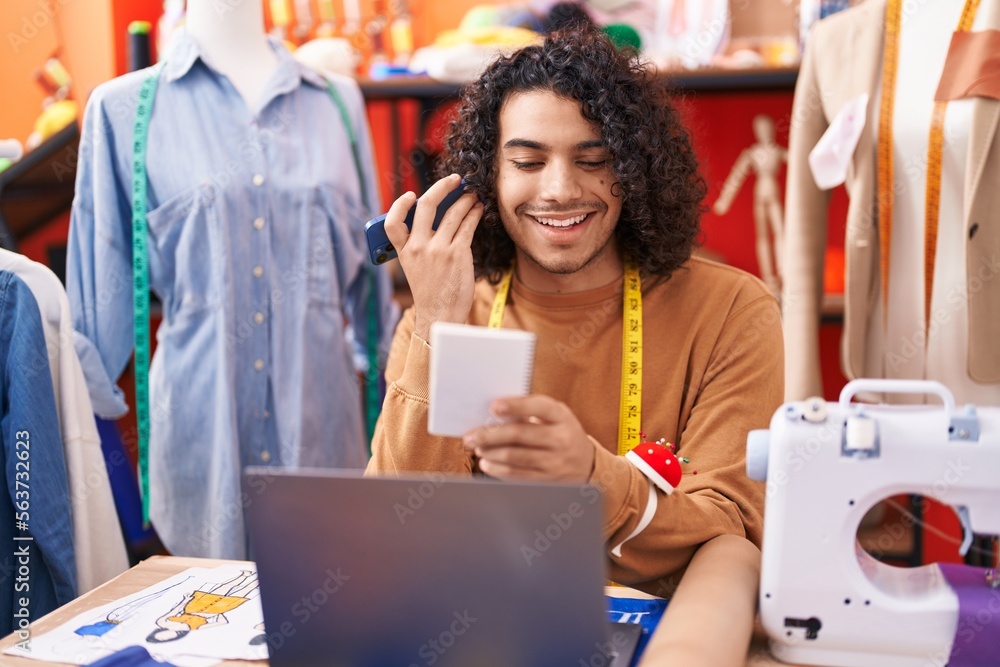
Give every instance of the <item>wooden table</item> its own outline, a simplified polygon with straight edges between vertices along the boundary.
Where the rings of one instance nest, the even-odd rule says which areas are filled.
[[[98,607],[148,587],[192,567],[211,568],[223,565],[254,565],[246,562],[194,558],[155,556],[141,562],[123,574],[43,617],[30,626],[32,635],[39,635],[60,625],[86,610]],[[676,641],[659,630],[654,635],[641,663],[641,667],[663,667],[676,664],[672,656],[680,654],[683,650],[671,648]],[[779,667],[784,664],[776,661],[768,655],[761,635],[755,634],[745,665],[749,667]],[[42,664],[60,665],[68,663],[47,663],[3,654],[0,663],[6,667],[37,667]],[[267,661],[225,661],[219,664],[228,667],[264,667]],[[643,598],[644,594],[628,589],[608,589],[609,594]],[[15,633],[0,640],[0,651],[12,646],[19,641]],[[671,604],[667,612],[680,617],[685,612]],[[697,640],[698,638],[685,635],[681,641]],[[713,663],[712,667],[728,667]],[[686,585],[682,582],[679,591]],[[691,664],[685,658],[684,664]]]

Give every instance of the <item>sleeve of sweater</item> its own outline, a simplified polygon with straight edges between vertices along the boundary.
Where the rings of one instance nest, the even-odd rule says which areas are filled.
[[[654,486],[657,504],[651,521],[638,535],[630,536],[643,517],[650,494],[651,483],[634,465],[597,444],[592,484],[603,492],[606,534],[611,579],[662,596],[669,596],[698,545],[724,533],[746,537],[760,547],[762,532],[764,484],[749,479],[744,470],[747,431],[766,427],[783,398],[783,350],[780,312],[776,302],[769,294],[735,306],[726,319],[712,350],[688,421],[680,427],[678,454],[688,459],[680,485],[668,496]],[[610,550],[623,542],[619,557]]]
[[[387,390],[383,408],[377,424],[372,442],[372,455],[367,468],[367,474],[395,474],[403,472],[432,471],[451,473],[471,473],[472,461],[459,438],[432,435],[427,432],[430,345],[414,333],[415,317],[412,307],[406,311],[397,327],[390,349],[385,375]]]

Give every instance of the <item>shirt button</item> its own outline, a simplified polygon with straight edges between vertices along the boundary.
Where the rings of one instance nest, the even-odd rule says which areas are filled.
[[[262,371],[264,368],[264,361],[261,359],[257,359],[254,363],[254,368],[258,371]]]
[[[263,314],[264,313],[258,312],[256,313],[255,313],[253,317],[256,324],[261,324],[263,323],[265,318]]]
[[[253,226],[258,230],[262,229],[265,225],[265,221],[263,217],[257,217],[253,222]]]
[[[271,457],[270,453],[266,451],[263,451],[260,456],[261,460],[265,462],[269,461]]]
[[[263,175],[259,174],[254,174],[252,181],[255,186],[259,186],[263,185],[265,179]]]
[[[270,413],[269,411],[265,409],[263,412],[263,417],[264,419],[268,419],[270,417]]]
[[[264,271],[262,266],[258,265],[253,268],[253,275],[258,278],[262,277]]]

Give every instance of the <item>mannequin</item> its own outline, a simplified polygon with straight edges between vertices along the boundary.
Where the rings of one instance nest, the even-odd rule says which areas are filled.
[[[746,176],[753,171],[756,175],[753,196],[753,214],[755,225],[756,251],[760,275],[763,281],[776,296],[780,295],[783,268],[782,245],[784,223],[777,174],[783,162],[787,162],[787,151],[776,143],[774,137],[775,132],[773,120],[765,115],[758,115],[753,120],[753,127],[756,143],[742,151],[725,182],[719,197],[712,209],[718,216],[727,213]],[[774,250],[772,261],[772,241]]]
[[[205,0],[188,0],[185,24],[187,32],[199,45],[203,56],[214,68],[227,77],[251,109],[255,109],[267,82],[277,66],[278,60],[269,44],[264,29],[263,2],[238,2],[228,3]]]
[[[363,99],[352,79],[320,73],[294,60],[280,43],[265,38],[260,3],[188,0],[188,30],[175,35],[161,68],[131,73],[100,85],[91,96],[84,120],[67,260],[67,285],[75,327],[110,380],[120,377],[132,353],[132,214],[136,108],[141,86],[156,84],[144,157],[149,286],[163,304],[149,375],[150,434],[149,441],[150,518],[166,548],[175,555],[245,559],[248,555],[242,508],[253,498],[241,488],[241,471],[247,465],[362,468],[367,459],[357,373],[367,362],[368,323],[374,318],[378,345],[387,351],[397,315],[387,274],[369,272],[362,225],[380,205]],[[344,104],[347,126],[332,97],[330,86]],[[350,135],[356,136],[357,168]]]
[[[786,277],[783,303],[786,351],[786,400],[819,395],[818,334],[828,195],[816,186],[807,156],[841,111],[864,94],[870,95],[856,147],[846,146],[846,185],[850,199],[845,246],[847,273],[842,367],[849,378],[879,377],[939,380],[951,389],[959,403],[1000,405],[1000,280],[993,280],[999,271],[1000,231],[994,221],[1000,202],[1000,134],[1000,101],[983,96],[952,100],[947,104],[936,248],[929,303],[925,303],[924,224],[928,141],[931,110],[951,39],[964,5],[961,0],[906,5],[900,29],[898,66],[892,122],[894,163],[892,221],[887,280],[882,277],[877,152],[882,94],[882,58],[887,0],[871,0],[818,23],[810,34],[797,88],[791,126],[786,211]],[[971,28],[973,32],[1000,28],[1000,2],[983,0]]]

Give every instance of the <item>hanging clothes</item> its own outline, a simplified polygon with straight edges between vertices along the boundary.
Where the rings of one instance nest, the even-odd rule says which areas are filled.
[[[12,272],[0,270],[0,459],[4,472],[4,482],[0,497],[0,544],[6,545],[0,552],[0,634],[5,635],[23,627],[22,618],[32,622],[76,597],[77,585],[69,491],[43,327],[37,304],[26,284]]]
[[[150,286],[164,306],[150,371],[150,516],[164,544],[175,555],[247,558],[240,476],[245,465],[363,468],[367,457],[354,355],[364,358],[369,284],[363,227],[379,200],[363,101],[355,82],[333,77],[359,135],[368,199],[362,202],[348,135],[326,90],[326,78],[294,60],[281,45],[273,43],[279,63],[255,109],[250,109],[226,77],[209,67],[191,36],[177,35],[161,76],[151,116],[147,153]],[[70,234],[67,281],[75,328],[94,344],[110,378],[120,377],[132,351],[131,189],[133,130],[138,93],[146,70],[108,81],[92,93],[84,119]],[[388,275],[379,271],[377,287],[380,343],[387,350],[397,317]]]
[[[77,573],[78,591],[81,595],[129,569],[129,561],[113,497],[86,381],[74,345],[75,339],[67,296],[59,279],[46,267],[19,254],[0,249],[0,270],[13,272],[30,288],[40,311],[55,399],[55,404],[67,471],[72,510]]]

